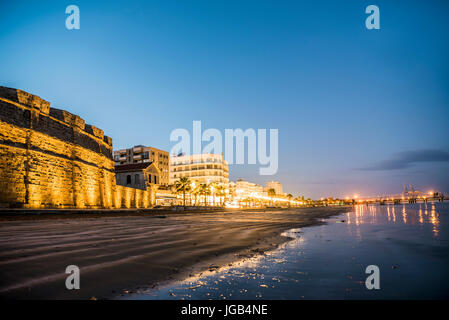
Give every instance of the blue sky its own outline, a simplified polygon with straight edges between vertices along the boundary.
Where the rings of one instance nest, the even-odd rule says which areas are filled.
[[[279,129],[279,172],[274,176],[259,176],[258,165],[231,165],[231,179],[243,178],[262,184],[269,180],[280,180],[284,185],[285,191],[317,198],[323,196],[374,195],[400,191],[404,183],[412,183],[419,189],[449,191],[449,7],[448,1],[259,1],[13,1],[0,3],[0,85],[19,88],[38,95],[59,107],[81,116],[113,138],[114,148],[145,144],[168,150],[174,145],[169,140],[171,130],[178,128],[192,129],[192,120],[202,120],[203,129],[212,128],[275,128]],[[81,29],[69,31],[65,27],[65,7],[71,4],[79,5],[81,15]],[[365,7],[375,3],[380,9],[381,30],[366,30],[365,25]]]

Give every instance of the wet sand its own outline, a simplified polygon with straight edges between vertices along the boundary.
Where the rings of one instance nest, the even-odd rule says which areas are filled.
[[[246,259],[233,265],[182,280],[170,282],[153,289],[143,289],[132,294],[119,297],[125,299],[160,300],[158,299],[187,300],[213,299],[218,300],[232,300],[263,299],[292,300],[383,299],[449,299],[449,280],[447,274],[449,263],[449,203],[420,203],[396,205],[358,205],[351,208],[347,213],[327,219],[325,225],[290,230],[285,233],[295,239],[285,243],[278,249],[267,254]],[[368,276],[365,269],[370,265],[379,266],[380,274],[379,290],[368,290],[365,283]]]
[[[255,255],[274,248],[289,239],[279,235],[287,229],[322,224],[322,219],[347,211],[345,207],[335,208],[307,208],[284,210],[268,210],[162,214],[122,214],[118,216],[99,214],[36,217],[0,218],[0,298],[23,299],[73,299],[110,298],[130,293],[140,287],[150,287],[167,280],[182,279],[192,274],[230,263],[241,258]],[[68,265],[78,265],[81,273],[80,290],[67,290],[65,286],[65,270]]]

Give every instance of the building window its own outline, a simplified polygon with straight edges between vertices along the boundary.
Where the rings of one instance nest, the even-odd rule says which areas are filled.
[[[127,175],[126,181],[127,179],[126,184],[129,185],[131,184],[131,175]]]
[[[135,184],[140,184],[140,182],[139,175],[137,174],[135,174]]]

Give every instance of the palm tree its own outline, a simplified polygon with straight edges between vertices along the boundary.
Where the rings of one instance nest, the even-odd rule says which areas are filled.
[[[299,196],[295,198],[294,199],[295,202],[296,200],[297,204],[296,206],[300,206],[301,204],[304,205],[304,200],[303,198],[305,197],[301,196]]]
[[[182,177],[174,183],[176,193],[182,193],[183,197],[183,204],[185,210],[186,204],[186,192],[189,192],[191,189],[191,182],[189,178],[187,177]]]
[[[293,195],[292,194],[288,194],[287,197],[289,201],[288,204],[289,209],[291,205],[291,200],[293,197]]]
[[[191,193],[194,197],[194,205],[197,206],[198,204],[198,196],[200,191],[200,187],[199,186],[201,185],[193,185],[192,188]]]
[[[212,195],[213,193],[213,183],[207,183],[206,186],[205,193],[206,197],[208,197]],[[214,204],[214,199],[213,197],[213,206]]]
[[[213,182],[212,182],[208,184],[209,191],[209,194],[213,195],[212,196],[213,206],[215,206],[215,197],[217,193],[217,187],[218,187],[217,183]]]
[[[208,189],[208,185],[205,183],[201,183],[199,186],[199,194],[204,196],[204,203],[206,207],[207,205],[207,199]]]
[[[218,185],[216,188],[216,193],[219,197],[220,201],[220,206],[223,206],[224,199],[225,193],[225,189],[223,185]]]
[[[271,206],[273,203],[273,198],[276,194],[275,190],[273,188],[269,188],[271,189],[268,189],[267,193],[268,195],[271,199]]]

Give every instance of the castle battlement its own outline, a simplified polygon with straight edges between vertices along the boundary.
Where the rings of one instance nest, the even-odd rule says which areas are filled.
[[[0,98],[4,98],[23,105],[36,109],[45,114],[49,114],[50,107],[50,103],[40,98],[40,97],[18,89],[11,88],[0,86]]]
[[[102,208],[139,207],[148,207],[152,202],[151,193],[146,190],[137,190],[116,185],[114,167],[112,156],[112,139],[104,134],[103,130],[86,123],[84,119],[65,110],[50,107],[50,102],[24,91],[0,86],[0,177],[0,205],[35,208],[50,207]]]
[[[103,141],[112,148],[112,139],[104,134],[103,130],[89,124],[86,124],[84,119],[77,115],[73,114],[68,111],[56,108],[50,107],[50,102],[43,99],[38,96],[29,93],[22,90],[0,86],[0,99],[4,100],[6,99],[15,104],[19,104],[21,107],[38,112],[43,115],[46,115],[65,123],[70,126],[76,127],[85,132],[94,136]]]

